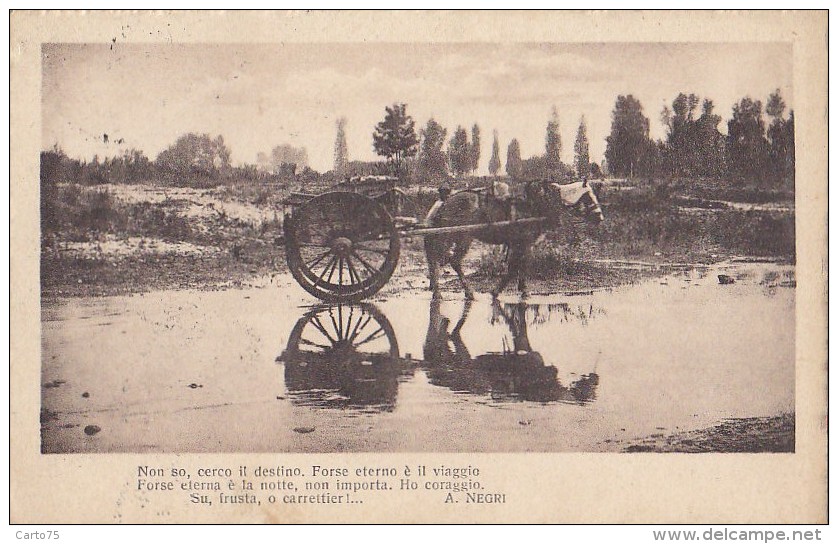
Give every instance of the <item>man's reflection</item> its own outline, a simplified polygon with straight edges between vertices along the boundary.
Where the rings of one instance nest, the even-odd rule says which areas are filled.
[[[460,317],[453,329],[449,330],[451,324],[449,319],[441,314],[441,298],[433,297],[430,304],[429,323],[423,351],[425,365],[431,384],[447,387],[455,391],[485,394],[491,392],[491,385],[477,369],[469,351],[462,338],[462,329],[468,317],[473,301],[465,300]]]
[[[449,388],[455,391],[476,394],[490,394],[495,400],[523,400],[539,402],[554,402],[587,403],[594,399],[599,378],[595,372],[583,376],[566,387],[560,383],[556,367],[546,364],[540,353],[532,350],[527,329],[527,309],[533,307],[525,303],[509,304],[493,303],[493,321],[504,321],[509,328],[512,338],[512,346],[504,346],[503,352],[491,352],[472,358],[462,338],[462,330],[472,305],[466,302],[459,321],[449,333],[450,320],[440,314],[440,304],[438,300],[433,300],[430,307],[429,326],[424,349],[425,363],[431,383]]]
[[[327,408],[350,409],[376,412],[393,410],[395,406],[399,379],[402,375],[412,373],[412,368],[400,360],[395,334],[388,320],[374,305],[356,305],[322,306],[314,308],[299,320],[290,335],[287,347],[277,360],[285,363],[285,387],[297,404]]]

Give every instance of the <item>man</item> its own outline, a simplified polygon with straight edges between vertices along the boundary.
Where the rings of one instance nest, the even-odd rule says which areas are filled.
[[[509,184],[502,181],[495,181],[492,185],[492,196],[497,204],[498,202],[506,219],[514,221],[517,220],[517,211],[515,208]]]
[[[438,199],[431,208],[428,213],[425,220],[426,225],[432,226],[434,224],[434,220],[444,202],[451,193],[451,189],[447,184],[443,183],[439,188],[438,191],[439,198]]]

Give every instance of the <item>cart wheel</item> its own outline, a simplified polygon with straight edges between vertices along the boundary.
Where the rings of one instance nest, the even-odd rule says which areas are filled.
[[[306,291],[326,302],[357,302],[378,292],[389,279],[397,265],[400,247],[399,234],[391,217],[384,207],[360,194],[345,192],[332,192],[315,197],[299,207],[284,223],[287,263],[294,278]]]

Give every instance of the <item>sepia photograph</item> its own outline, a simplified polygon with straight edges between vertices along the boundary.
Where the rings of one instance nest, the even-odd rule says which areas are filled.
[[[795,153],[791,47],[787,44],[351,44],[221,45],[119,44],[44,44],[41,154],[42,452],[482,451],[794,451]]]
[[[273,39],[252,13],[126,15],[108,12],[78,18],[92,37],[49,31],[29,43],[33,141],[24,155],[36,168],[25,189],[32,197],[31,272],[33,352],[27,366],[41,381],[22,413],[39,423],[30,447],[45,466],[128,462],[111,522],[152,519],[140,510],[152,496],[200,505],[268,501],[268,496],[246,488],[253,460],[336,503],[348,503],[341,515],[297,513],[293,519],[337,520],[370,495],[336,492],[411,489],[407,473],[426,478],[426,458],[440,503],[526,503],[504,489],[497,471],[513,462],[482,454],[535,454],[532,467],[568,462],[677,466],[685,479],[691,463],[750,464],[755,469],[814,455],[812,433],[825,437],[825,387],[816,388],[825,367],[825,259],[823,212],[826,181],[813,167],[825,134],[811,110],[815,92],[826,94],[826,79],[805,79],[812,66],[777,14],[765,14],[775,31],[759,33],[755,13],[736,12],[743,34],[735,39],[723,24],[711,41],[694,32],[610,32],[624,27],[612,14],[565,14],[575,28],[588,19],[597,31],[572,37],[561,29],[503,36],[500,13],[452,13],[450,21],[475,22],[463,39],[429,31],[440,12],[264,14],[287,32]],[[220,459],[198,493],[156,494],[191,478],[177,459]],[[362,462],[382,487],[352,488],[342,462]],[[690,12],[657,13],[657,20],[685,24]],[[230,497],[222,483],[237,470],[243,481]],[[240,22],[232,36],[222,38],[223,21]],[[533,510],[541,521],[577,519]],[[395,35],[399,23],[429,33]],[[279,502],[315,501],[307,495],[287,494]],[[406,522],[391,511],[375,519]],[[532,24],[536,14],[509,13]]]

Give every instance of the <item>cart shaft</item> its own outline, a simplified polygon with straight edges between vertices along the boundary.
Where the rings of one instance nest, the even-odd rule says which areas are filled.
[[[502,221],[487,223],[440,227],[422,227],[411,230],[402,231],[404,236],[410,236],[415,235],[426,236],[456,233],[476,232],[477,231],[496,228],[502,228],[510,226],[522,226],[527,225],[532,226],[540,224],[547,220],[543,217],[527,218],[511,221]]]

